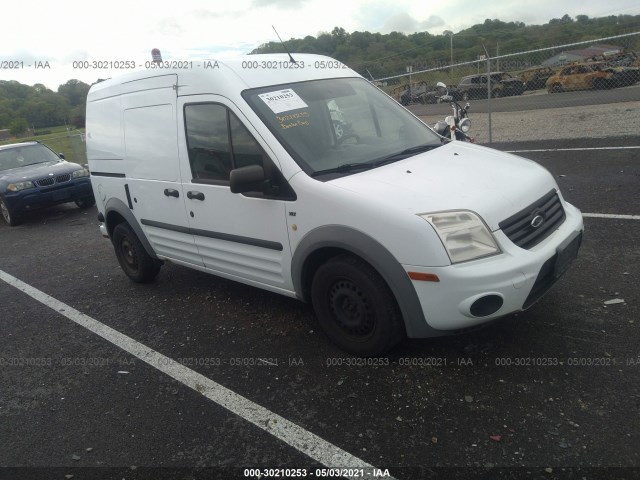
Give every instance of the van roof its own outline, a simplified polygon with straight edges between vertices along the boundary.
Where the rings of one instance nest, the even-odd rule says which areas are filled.
[[[179,79],[179,95],[194,93],[206,87],[210,90],[212,85],[229,88],[233,86],[236,91],[265,86],[327,78],[346,77],[361,77],[357,73],[337,60],[322,55],[292,53],[295,63],[290,62],[288,54],[273,54],[245,55],[223,60],[197,60],[182,62],[174,62],[179,66],[187,66],[187,68],[158,68],[141,70],[127,73],[93,85],[90,90],[89,97],[106,97],[104,90],[121,90],[117,87],[139,80],[167,75],[177,75]],[[172,61],[165,61],[164,64],[172,65]]]

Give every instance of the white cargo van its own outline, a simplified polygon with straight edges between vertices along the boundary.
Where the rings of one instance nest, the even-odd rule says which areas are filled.
[[[480,146],[443,139],[391,98],[350,69],[333,59],[312,55],[294,55],[296,64],[285,55],[265,55],[220,62],[201,62],[188,69],[139,71],[93,85],[87,99],[87,151],[102,233],[110,238],[123,271],[136,283],[153,280],[165,260],[310,302],[325,333],[343,349],[359,355],[375,355],[395,345],[404,337],[427,337],[453,333],[529,307],[551,287],[576,257],[584,228],[580,212],[564,200],[551,174],[533,162]]]

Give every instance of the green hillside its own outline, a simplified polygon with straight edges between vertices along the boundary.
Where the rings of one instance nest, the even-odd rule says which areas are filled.
[[[413,65],[415,70],[451,64],[451,47],[453,43],[453,62],[458,63],[475,60],[484,53],[483,44],[487,47],[491,56],[495,56],[498,48],[501,55],[591,40],[640,31],[640,15],[626,15],[591,18],[585,15],[579,15],[574,19],[566,15],[559,19],[553,19],[543,25],[526,25],[520,22],[506,22],[488,19],[467,29],[453,33],[452,39],[448,31],[438,35],[421,32],[408,35],[396,32],[385,34],[365,32],[348,32],[337,26],[329,33],[321,33],[317,37],[309,36],[299,39],[292,38],[285,43],[290,52],[323,54],[336,58],[368,78],[379,78],[403,73],[407,65]],[[634,51],[640,49],[640,34],[616,40],[614,44]],[[251,53],[274,53],[285,51],[280,42],[269,42],[256,49]]]

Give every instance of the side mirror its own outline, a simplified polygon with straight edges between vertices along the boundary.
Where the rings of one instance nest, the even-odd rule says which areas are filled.
[[[265,178],[262,166],[256,165],[250,165],[248,166],[235,169],[230,172],[230,191],[233,193],[242,193],[254,191],[263,191]]]
[[[59,158],[63,159],[64,161],[65,157],[64,155],[61,151],[60,153],[58,153]]]

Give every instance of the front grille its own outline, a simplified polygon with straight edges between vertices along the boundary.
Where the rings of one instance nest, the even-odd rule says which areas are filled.
[[[55,184],[55,179],[52,177],[48,177],[36,181],[37,185],[41,187],[43,187],[50,186]]]
[[[564,222],[566,215],[556,191],[553,190],[535,202],[519,212],[505,220],[499,223],[499,227],[512,242],[523,249],[530,249],[546,238]],[[541,217],[542,221],[538,226],[534,226],[534,219],[541,220],[536,217]]]
[[[67,182],[71,180],[71,174],[61,174],[54,177],[51,176],[40,179],[35,182],[38,186],[42,187],[46,187],[51,186],[57,183],[62,183]]]

